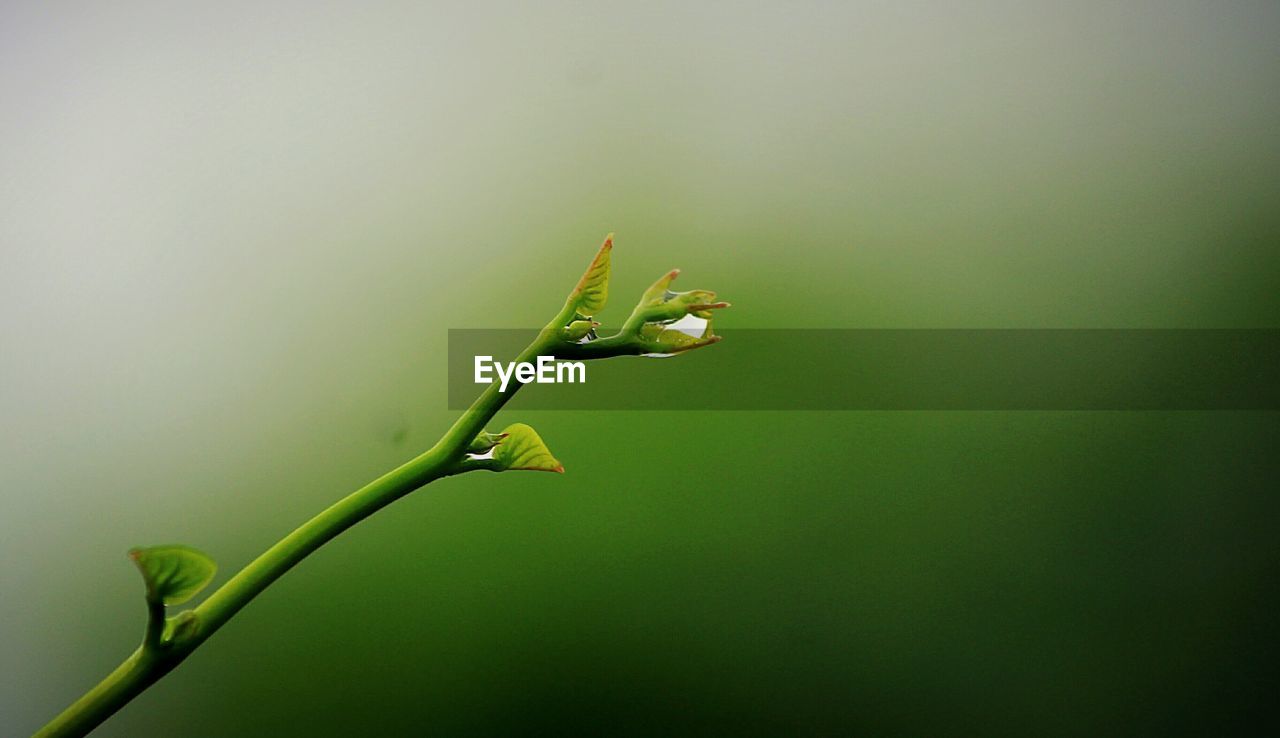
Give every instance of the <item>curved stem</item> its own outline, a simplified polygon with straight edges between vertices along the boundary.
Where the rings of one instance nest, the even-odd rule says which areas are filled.
[[[166,621],[164,604],[159,597],[148,601],[148,626],[141,646],[115,670],[36,734],[40,738],[83,736],[179,664],[266,588],[327,542],[389,504],[436,479],[478,467],[463,465],[468,445],[522,385],[514,381],[503,391],[496,382],[489,385],[434,446],[419,456],[363,486],[301,525],[240,570],[196,607]],[[609,237],[559,313],[519,355],[516,362],[527,362],[553,351],[563,358],[594,359],[643,353],[652,349],[638,336],[643,323],[654,315],[648,308],[638,307],[619,334],[584,344],[566,343],[562,333],[582,305],[602,306],[612,241]],[[713,343],[719,338],[711,337],[704,341],[670,348],[674,353]],[[673,271],[650,290],[665,286],[677,274]],[[693,307],[726,307],[727,302],[683,307],[686,312]]]
[[[193,610],[193,624],[169,641],[163,639],[165,623],[163,603],[148,603],[149,617],[143,644],[114,671],[35,734],[37,738],[62,738],[87,734],[181,662],[263,590],[321,546],[390,503],[443,476],[458,473],[457,463],[469,443],[520,388],[519,382],[512,382],[504,392],[491,383],[433,447],[333,504],[280,540],[234,575]],[[528,361],[556,345],[557,331],[573,310],[569,305],[521,352],[517,361]]]

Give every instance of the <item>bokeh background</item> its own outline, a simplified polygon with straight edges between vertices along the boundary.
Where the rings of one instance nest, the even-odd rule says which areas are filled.
[[[227,575],[326,504],[429,445],[446,426],[446,329],[537,326],[557,308],[605,232],[617,231],[611,318],[661,271],[682,266],[686,286],[713,288],[735,303],[724,327],[1280,327],[1280,4],[1256,2],[444,3],[5,3],[0,18],[0,735],[26,735],[97,681],[134,648],[143,626],[142,586],[123,553],[133,545],[181,541],[211,552]],[[101,736],[680,734],[1068,735],[1266,732],[1274,698],[1280,420],[1274,412],[539,412],[513,418],[533,423],[570,470],[560,475],[473,475],[432,485],[356,527],[282,579],[182,666],[101,728]],[[664,372],[699,372],[697,354],[663,364]]]

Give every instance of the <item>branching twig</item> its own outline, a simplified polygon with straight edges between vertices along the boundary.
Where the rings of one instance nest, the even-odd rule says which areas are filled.
[[[435,445],[419,456],[362,487],[303,524],[243,568],[197,606],[166,618],[165,606],[182,604],[203,590],[217,569],[210,557],[190,547],[173,545],[134,549],[130,554],[147,585],[148,621],[142,645],[112,673],[37,733],[37,737],[84,736],[180,663],[263,590],[318,548],[381,508],[436,479],[473,470],[533,470],[563,472],[563,468],[531,427],[517,423],[496,434],[483,431],[485,426],[522,385],[514,381],[504,390],[491,383]],[[729,306],[705,291],[674,293],[669,288],[678,271],[669,272],[646,291],[619,334],[595,339],[596,316],[606,302],[613,236],[608,237],[560,311],[516,360],[525,363],[544,355],[581,360],[627,355],[679,353],[718,342],[708,323],[700,336],[692,336],[668,326],[688,314],[709,320],[712,310]]]

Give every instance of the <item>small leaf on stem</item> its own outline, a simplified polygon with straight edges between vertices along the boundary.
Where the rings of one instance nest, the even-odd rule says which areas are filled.
[[[660,356],[673,355],[719,342],[722,338],[714,334],[709,319],[700,335],[693,335],[677,328],[657,323],[650,323],[643,325],[637,338],[651,354]]]
[[[633,311],[632,321],[653,322],[664,322],[678,319],[688,314],[707,319],[712,317],[712,310],[730,307],[728,302],[716,301],[716,292],[704,290],[693,290],[685,292],[673,292],[670,288],[671,283],[679,274],[679,270],[672,270],[654,283],[643,295]]]
[[[518,423],[510,426],[503,431],[508,436],[495,448],[491,468],[496,471],[515,470],[530,470],[563,473],[564,467],[551,453],[535,430],[526,424]]]
[[[496,434],[483,431],[467,446],[466,453],[483,454],[501,442],[508,435],[505,433]]]
[[[217,568],[215,562],[203,552],[187,546],[175,545],[133,548],[129,552],[129,556],[141,572],[147,587],[147,600],[153,602],[161,602],[165,605],[176,605],[185,602],[202,590],[212,580]]]
[[[570,322],[561,332],[561,335],[564,340],[571,342],[577,342],[586,337],[592,335],[593,331],[601,324],[597,322],[589,320],[578,320]]]
[[[610,233],[568,299],[580,317],[587,318],[596,315],[606,304],[613,234]]]
[[[166,619],[161,640],[162,644],[171,644],[176,641],[185,640],[197,632],[200,626],[200,619],[194,610],[186,610]]]

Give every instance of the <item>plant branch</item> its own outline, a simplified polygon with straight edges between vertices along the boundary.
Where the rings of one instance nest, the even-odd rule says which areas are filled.
[[[385,506],[441,477],[473,470],[538,469],[557,472],[563,470],[527,425],[521,432],[522,451],[546,452],[541,465],[508,465],[468,454],[487,424],[523,385],[512,381],[505,390],[491,383],[430,449],[341,499],[281,539],[220,586],[197,607],[165,620],[165,604],[180,604],[203,587],[214,574],[215,564],[197,550],[175,546],[135,549],[131,554],[147,581],[148,620],[142,645],[109,675],[36,734],[40,738],[84,736],[184,660],[265,589],[317,549]],[[673,348],[655,342],[657,334],[643,338],[644,317],[672,312],[665,296],[656,303],[648,293],[623,334],[583,344],[568,340],[566,330],[577,330],[584,320],[588,329],[597,324],[589,318],[605,303],[612,239],[608,238],[558,314],[517,357],[518,362],[529,362],[543,355],[591,359],[661,350],[682,351],[719,340],[712,336]],[[489,446],[514,443],[502,433]],[[664,289],[674,273],[660,281]],[[705,300],[690,304],[703,309]]]
[[[499,391],[496,383],[489,386],[431,449],[359,489],[318,514],[264,552],[216,590],[194,611],[195,627],[183,638],[173,641],[166,650],[161,640],[165,621],[163,602],[148,599],[148,621],[143,645],[106,678],[35,735],[39,738],[85,735],[177,665],[268,586],[325,543],[392,502],[444,475],[457,473],[457,463],[467,444],[522,386],[513,382],[505,392]],[[548,349],[545,332],[520,354],[523,361]]]

